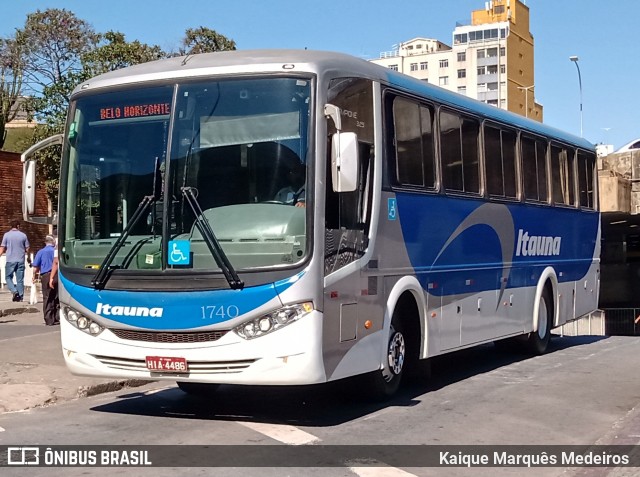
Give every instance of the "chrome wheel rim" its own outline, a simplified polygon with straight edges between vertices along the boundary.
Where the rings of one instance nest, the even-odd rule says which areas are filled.
[[[392,375],[398,375],[401,373],[405,359],[406,347],[403,335],[399,332],[394,332],[389,343],[388,352],[388,365]]]

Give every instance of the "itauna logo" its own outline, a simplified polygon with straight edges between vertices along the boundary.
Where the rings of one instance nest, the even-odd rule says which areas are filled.
[[[518,237],[516,247],[516,256],[559,256],[561,247],[561,237],[543,236],[534,236],[525,231],[520,229],[518,233]]]
[[[162,317],[163,312],[163,308],[156,307],[154,308],[129,306],[114,306],[107,304],[97,303],[96,309],[96,313],[103,316],[128,316],[141,317],[145,316],[158,317]]]

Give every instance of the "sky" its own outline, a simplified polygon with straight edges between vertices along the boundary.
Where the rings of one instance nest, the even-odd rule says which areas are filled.
[[[374,59],[397,44],[418,37],[434,38],[451,46],[453,31],[457,23],[470,24],[471,10],[484,9],[485,0],[322,0],[15,0],[0,0],[0,37],[7,37],[24,25],[27,14],[49,8],[65,8],[90,24],[97,32],[116,31],[124,33],[128,41],[138,40],[145,43],[158,45],[166,50],[176,50],[187,28],[208,27],[235,41],[238,49],[273,48],[302,48],[343,52],[366,59]],[[530,29],[534,37],[535,53],[535,100],[544,106],[544,123],[580,136],[581,122],[584,137],[594,143],[612,144],[616,149],[640,136],[640,48],[637,36],[640,0],[525,0],[530,12]],[[578,62],[582,81],[582,96],[576,65],[568,57],[579,56]]]

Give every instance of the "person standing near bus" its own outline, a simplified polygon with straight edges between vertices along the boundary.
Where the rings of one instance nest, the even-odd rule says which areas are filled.
[[[50,288],[54,288],[54,283],[57,287],[58,276],[57,278],[59,265],[58,256],[58,240],[56,237],[54,243],[54,248],[52,268],[49,277],[49,284]]]
[[[28,255],[30,245],[27,236],[20,229],[20,220],[15,220],[11,222],[11,230],[4,234],[0,247],[0,256],[6,252],[6,257],[5,278],[9,289],[13,295],[13,302],[22,302],[24,293],[25,254],[27,256],[27,260],[30,265],[31,261]],[[16,284],[13,283],[13,278],[15,274]]]
[[[58,313],[59,309],[57,278],[50,280],[54,259],[54,249],[55,240],[53,236],[47,235],[45,239],[45,247],[38,251],[33,262],[34,272],[34,283],[39,276],[42,287],[44,319],[47,326],[51,326],[59,324],[59,317]]]

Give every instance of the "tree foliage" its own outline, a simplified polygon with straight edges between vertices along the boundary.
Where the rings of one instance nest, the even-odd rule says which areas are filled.
[[[111,31],[102,34],[98,33],[85,21],[76,17],[74,13],[65,9],[48,9],[43,11],[39,10],[28,15],[23,28],[17,29],[14,37],[0,41],[0,140],[6,122],[12,119],[7,113],[18,98],[28,98],[27,109],[38,121],[33,138],[34,143],[51,135],[63,132],[70,97],[75,87],[97,75],[122,68],[175,55],[175,52],[165,52],[159,46],[142,43],[137,40],[128,43],[123,33]],[[237,49],[234,41],[206,27],[188,28],[176,54],[193,54]],[[38,153],[39,181],[43,182],[51,201],[57,201],[60,154],[59,147],[50,147]]]
[[[16,118],[23,105],[20,101],[22,89],[24,69],[22,59],[20,47],[13,39],[4,39],[0,38],[0,149],[4,144],[6,133],[5,125],[9,122]]]
[[[182,42],[182,46],[178,52],[182,55],[188,55],[221,51],[236,50],[236,42],[215,31],[206,27],[199,27],[194,29],[190,28],[185,31],[185,36]]]
[[[82,55],[81,60],[84,80],[103,73],[138,64],[156,60],[166,57],[167,55],[159,46],[142,43],[137,40],[130,42],[125,41],[125,34],[118,32],[110,31],[101,36],[101,44],[92,50]]]
[[[87,22],[76,17],[74,13],[64,9],[48,9],[44,11],[39,10],[28,15],[24,27],[16,31],[16,40],[24,50],[25,75],[30,87],[37,91],[60,81],[71,73],[79,73],[81,69],[80,59],[82,55],[94,49],[98,42],[100,37]]]

